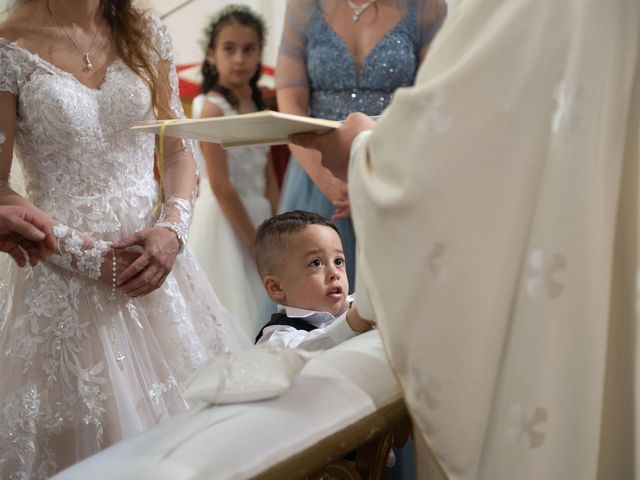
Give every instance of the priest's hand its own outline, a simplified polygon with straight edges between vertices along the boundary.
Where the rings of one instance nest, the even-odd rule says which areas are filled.
[[[346,182],[351,148],[351,144],[359,133],[375,128],[376,122],[365,114],[361,113],[352,113],[346,119],[340,128],[321,134],[312,133],[291,135],[289,139],[293,144],[317,150],[321,153],[323,165],[329,169],[337,177]]]

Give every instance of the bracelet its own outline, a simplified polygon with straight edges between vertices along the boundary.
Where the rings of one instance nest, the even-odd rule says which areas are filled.
[[[187,239],[186,233],[181,225],[177,223],[169,222],[159,222],[154,225],[157,227],[163,227],[168,229],[173,232],[176,236],[179,243],[178,254],[182,253],[184,249]]]

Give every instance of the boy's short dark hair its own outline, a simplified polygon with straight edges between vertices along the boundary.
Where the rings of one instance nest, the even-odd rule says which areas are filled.
[[[262,279],[263,278],[273,272],[274,267],[280,265],[284,260],[281,254],[287,250],[287,242],[291,234],[300,232],[310,225],[316,224],[329,227],[336,231],[339,236],[339,231],[334,223],[323,216],[312,212],[296,210],[274,216],[264,221],[257,229],[255,246],[256,250],[256,259],[258,271]]]

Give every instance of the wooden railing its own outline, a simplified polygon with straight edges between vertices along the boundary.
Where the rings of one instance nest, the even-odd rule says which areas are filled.
[[[377,480],[382,478],[391,449],[405,444],[411,432],[411,424],[404,401],[400,399],[384,407],[305,450],[276,465],[256,478],[263,480],[292,480],[296,479],[315,480]]]

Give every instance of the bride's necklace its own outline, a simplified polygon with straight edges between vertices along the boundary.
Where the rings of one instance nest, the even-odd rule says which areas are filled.
[[[96,27],[94,34],[88,49],[86,51],[82,49],[73,37],[69,33],[66,28],[59,23],[57,17],[51,11],[51,16],[58,27],[61,28],[64,33],[81,55],[82,55],[83,63],[82,72],[88,72],[93,70],[93,65],[90,58],[90,54],[94,44],[99,29]]]
[[[363,3],[359,4],[356,3],[351,0],[347,0],[347,4],[351,9],[353,13],[352,16],[352,21],[357,22],[362,13],[370,6],[376,2],[376,0],[369,0]]]

